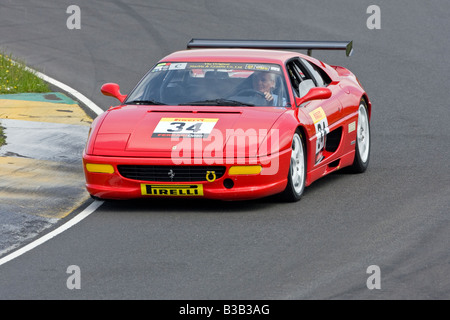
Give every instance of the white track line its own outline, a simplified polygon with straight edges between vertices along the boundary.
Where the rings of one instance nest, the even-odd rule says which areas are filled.
[[[56,229],[38,239],[23,247],[0,259],[0,266],[12,260],[33,249],[60,234],[81,221],[92,213],[99,207],[103,204],[103,201],[95,201],[80,213],[70,220]]]
[[[62,90],[72,95],[81,102],[98,115],[104,112],[104,111],[93,102],[82,94],[74,89],[65,84],[46,75],[42,73],[27,67],[26,68],[26,69],[34,73],[45,81],[50,83],[58,87]]]
[[[78,223],[92,213],[102,205],[104,201],[95,201],[80,213],[70,220],[54,230],[23,247],[11,253],[0,259],[0,266],[12,260],[44,243]],[[73,96],[98,115],[104,112],[102,109],[89,99],[77,91],[61,82],[54,79],[42,73],[27,67],[25,68],[34,73],[45,81],[57,87]]]

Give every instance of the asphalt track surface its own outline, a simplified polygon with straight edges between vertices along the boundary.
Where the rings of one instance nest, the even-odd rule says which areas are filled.
[[[104,109],[115,103],[114,99],[100,95],[100,86],[106,82],[117,82],[126,94],[151,66],[168,53],[182,49],[191,38],[290,39],[321,40],[354,40],[354,57],[348,58],[341,52],[314,52],[314,56],[329,63],[347,67],[359,77],[373,103],[371,161],[368,171],[361,175],[336,173],[310,185],[299,203],[285,204],[269,199],[245,202],[181,201],[137,201],[104,203],[96,212],[55,238],[0,267],[0,299],[450,299],[450,228],[449,121],[448,87],[450,39],[450,4],[447,0],[431,1],[324,1],[170,1],[77,1],[81,9],[81,30],[66,29],[67,8],[74,1],[26,0],[1,0],[0,21],[1,45],[50,76],[78,90]],[[379,4],[381,11],[381,30],[369,30],[366,25],[368,5]],[[81,272],[81,290],[69,290],[66,285],[69,265],[78,265]],[[367,267],[378,265],[381,272],[381,289],[369,290],[366,284],[368,278]]]

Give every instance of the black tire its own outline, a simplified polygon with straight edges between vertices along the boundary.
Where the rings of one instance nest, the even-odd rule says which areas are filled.
[[[285,189],[281,194],[282,199],[287,202],[295,202],[300,200],[303,194],[305,188],[306,180],[306,149],[304,145],[303,138],[301,132],[297,131],[294,135],[292,141],[292,146],[291,159],[288,176],[288,181],[287,185]],[[296,172],[292,171],[296,169]]]
[[[359,106],[358,111],[357,134],[355,146],[355,156],[353,164],[349,168],[352,173],[361,173],[365,172],[368,167],[370,158],[370,148],[371,144],[370,127],[370,123],[368,114],[368,108],[366,102],[362,99]]]

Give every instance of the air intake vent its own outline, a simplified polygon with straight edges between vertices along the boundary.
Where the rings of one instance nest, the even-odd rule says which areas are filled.
[[[117,165],[119,172],[123,177],[134,180],[158,182],[200,182],[214,179],[219,179],[224,175],[226,168],[225,166],[163,166],[141,165]]]

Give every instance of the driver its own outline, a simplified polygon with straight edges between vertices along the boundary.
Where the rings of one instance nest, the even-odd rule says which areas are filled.
[[[254,74],[253,81],[253,88],[258,91],[264,94],[265,99],[269,102],[272,102],[274,98],[271,92],[275,87],[275,82],[276,76],[274,73],[266,72],[259,72]]]

